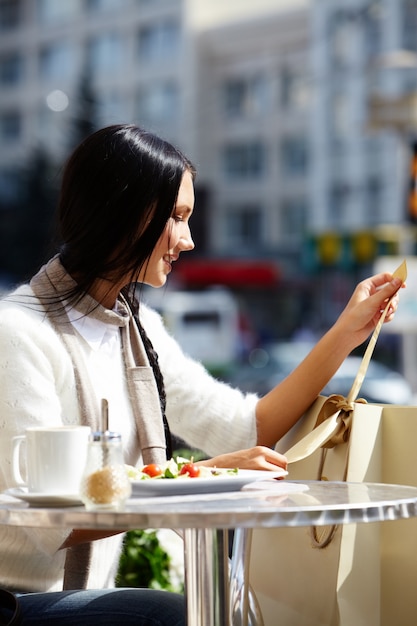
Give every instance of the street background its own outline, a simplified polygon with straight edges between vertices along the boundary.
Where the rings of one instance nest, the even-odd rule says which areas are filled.
[[[405,256],[409,261],[407,321],[383,329],[373,358],[406,378],[414,395],[417,391],[414,255],[416,246],[417,96],[417,0],[181,0],[0,0],[0,284],[3,291],[28,278],[57,247],[53,219],[62,166],[71,149],[95,128],[112,123],[134,122],[158,133],[182,148],[197,165],[196,207],[191,226],[197,249],[180,258],[158,305],[176,331],[191,352],[217,374],[233,381],[256,369],[261,380],[273,381],[262,367],[270,363],[276,344],[298,341],[315,341],[337,318],[357,282],[383,265],[391,272]],[[224,331],[228,324],[230,342],[219,341],[224,354],[206,355],[208,338]],[[168,313],[177,291],[188,294],[186,309]],[[218,306],[203,315],[202,304],[214,290],[218,295]],[[232,301],[227,314],[222,308],[224,300]]]

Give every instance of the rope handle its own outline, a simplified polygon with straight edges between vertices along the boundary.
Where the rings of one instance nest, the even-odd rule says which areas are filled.
[[[356,400],[364,379],[373,353],[376,343],[390,306],[392,300],[392,296],[388,301],[378,322],[371,337],[364,355],[357,375],[347,398],[348,405]],[[393,278],[399,278],[404,283],[407,277],[407,270],[406,261],[404,260],[398,268],[393,273]]]

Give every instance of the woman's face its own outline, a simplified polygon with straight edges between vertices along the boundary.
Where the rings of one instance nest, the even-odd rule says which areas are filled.
[[[181,252],[192,250],[194,246],[189,226],[189,220],[193,211],[195,198],[194,197],[194,188],[191,173],[187,171],[183,176],[179,190],[176,204],[172,215],[167,222],[165,229],[148,261],[145,265],[138,280],[154,287],[160,287],[165,284],[168,275],[172,269],[172,263],[178,259]]]

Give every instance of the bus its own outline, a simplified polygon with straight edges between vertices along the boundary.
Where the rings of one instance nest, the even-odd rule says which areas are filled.
[[[197,292],[181,290],[146,289],[144,293],[144,302],[160,313],[170,334],[176,339],[187,354],[203,363],[211,371],[217,373],[223,373],[231,367],[238,357],[240,348],[239,311],[238,303],[232,293],[225,289],[218,287]]]

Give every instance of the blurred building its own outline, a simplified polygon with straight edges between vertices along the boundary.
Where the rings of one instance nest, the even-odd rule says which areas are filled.
[[[253,18],[206,29],[200,33],[197,46],[199,62],[198,92],[199,136],[197,159],[201,164],[201,181],[210,190],[211,210],[210,218],[211,250],[217,255],[229,255],[242,257],[280,258],[282,263],[298,257],[308,213],[309,132],[311,103],[311,84],[308,63],[310,39],[307,3],[302,8],[286,7],[285,11],[275,10]]]
[[[311,87],[308,65],[308,54],[310,42],[308,2],[287,3],[280,11],[277,3],[267,11],[200,29],[197,44],[199,72],[197,94],[199,140],[196,154],[200,172],[197,180],[204,190],[205,224],[204,232],[208,233],[208,255],[199,261],[185,257],[179,269],[189,285],[199,287],[216,280],[229,285],[245,305],[248,314],[262,335],[267,328],[274,333],[291,333],[295,318],[299,317],[301,307],[299,277],[309,208],[308,184],[309,158],[309,128]]]
[[[184,15],[184,2],[179,0],[58,0],[0,0],[0,71],[1,93],[0,134],[1,140],[0,167],[8,166],[27,155],[29,150],[40,142],[58,157],[66,155],[71,122],[82,114],[85,105],[80,96],[81,85],[85,80],[96,105],[96,126],[121,121],[140,121],[145,125],[156,127],[170,139],[180,140],[185,150],[190,150],[194,142],[189,138],[194,129],[185,124],[193,100],[191,91],[193,83],[190,68],[193,56],[190,50],[190,33]]]
[[[67,154],[71,121],[83,115],[82,84],[86,80],[96,106],[96,126],[116,122],[134,121],[152,129],[181,146],[194,159],[201,143],[200,123],[205,117],[198,109],[197,88],[204,87],[199,80],[205,59],[197,55],[199,35],[219,21],[228,22],[239,12],[239,19],[249,19],[250,14],[264,12],[268,6],[288,5],[288,0],[262,0],[255,10],[252,3],[244,0],[225,3],[214,0],[207,12],[207,3],[197,0],[59,0],[0,0],[0,7],[0,195],[11,184],[10,173],[14,165],[22,162],[33,148],[42,144],[58,158]]]
[[[312,108],[310,178],[311,206],[310,239],[306,248],[308,266],[321,268],[324,279],[316,293],[322,292],[322,302],[329,291],[339,293],[332,281],[339,281],[337,270],[343,274],[354,272],[359,278],[373,270],[374,259],[383,254],[414,254],[416,237],[407,212],[407,198],[411,141],[417,132],[417,0],[315,0],[313,4],[312,23],[311,73],[315,95]],[[334,312],[328,304],[322,308],[321,318],[329,313],[334,319]],[[347,289],[343,289],[339,299],[345,300]]]
[[[331,0],[321,0],[314,3],[313,22],[312,70],[316,96],[313,108],[311,178],[313,229],[319,232],[324,230],[346,233],[369,231],[373,233],[383,225],[395,225],[407,223],[406,198],[408,167],[401,153],[404,140],[412,139],[417,130],[417,110],[404,111],[395,106],[411,95],[417,96],[417,0],[340,0],[336,3]],[[382,104],[390,103],[390,113],[382,120],[388,108]],[[371,258],[373,251],[370,247],[368,253]],[[367,256],[364,247],[361,254]]]
[[[288,264],[288,271],[297,270],[306,215],[306,188],[308,121],[307,58],[309,42],[307,0],[232,0],[226,3],[221,0],[93,0],[0,0],[0,204],[20,194],[19,166],[30,157],[36,147],[43,146],[59,163],[71,147],[73,124],[87,113],[93,99],[97,126],[123,121],[139,123],[176,143],[196,162],[199,172],[197,184],[198,209],[192,222],[199,256],[221,258],[220,263],[207,262],[199,273],[198,287],[214,281],[224,283],[234,289],[252,288],[263,291],[275,288],[282,272],[277,261]],[[224,272],[224,257],[234,257],[233,271]],[[183,273],[175,273],[187,286],[191,286],[185,263]],[[238,265],[243,256],[246,264]]]
[[[399,237],[392,228],[405,222],[403,197],[404,163],[400,157],[399,128],[392,123],[381,124],[374,106],[375,98],[400,97],[417,92],[417,66],[386,63],[386,53],[401,50],[417,53],[417,0],[149,0],[0,0],[0,207],[13,201],[20,193],[18,168],[40,144],[60,163],[71,147],[73,125],[94,112],[95,126],[119,122],[136,122],[178,144],[195,162],[199,171],[196,188],[198,205],[192,224],[198,250],[179,264],[175,274],[189,288],[220,282],[245,295],[250,305],[257,301],[268,318],[265,323],[291,332],[307,309],[310,315],[321,274],[338,282],[343,275],[344,288],[330,286],[330,292],[337,292],[332,306],[318,312],[324,324],[331,320],[359,274],[368,271],[385,240],[391,255]],[[403,123],[400,132],[408,137],[410,129]]]

